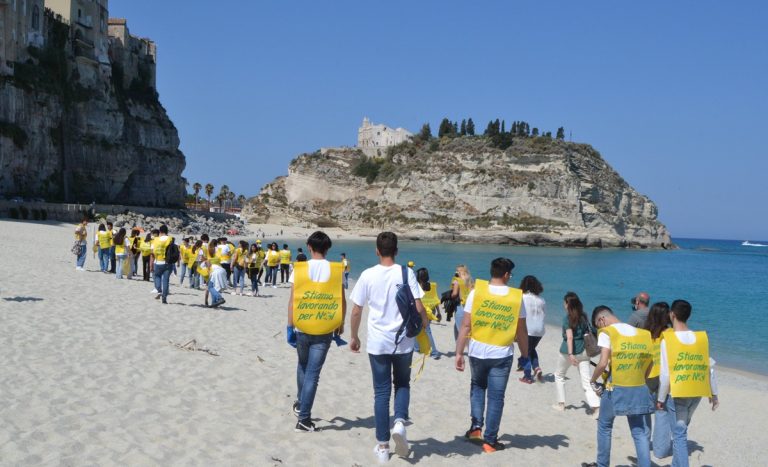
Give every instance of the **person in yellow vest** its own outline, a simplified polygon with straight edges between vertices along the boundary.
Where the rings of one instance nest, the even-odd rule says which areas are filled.
[[[172,236],[168,235],[168,227],[162,224],[159,229],[159,237],[153,240],[153,248],[152,255],[154,259],[152,265],[154,280],[155,290],[157,294],[156,298],[162,298],[162,303],[167,305],[167,296],[169,292],[169,285],[170,277],[173,265],[166,262],[166,252],[167,248],[174,240]]]
[[[261,240],[256,240],[258,260],[257,273],[257,285],[261,286],[262,284],[261,280],[265,270],[264,264],[266,255],[265,251],[262,247]]]
[[[111,233],[107,231],[104,224],[100,224],[96,235],[95,242],[98,246],[98,254],[100,266],[100,271],[107,274],[109,267],[110,252],[111,242]]]
[[[139,246],[141,238],[139,228],[133,227],[131,231],[129,239],[130,247],[128,251],[129,255],[130,267],[130,278],[134,277],[137,273],[138,259],[140,255]]]
[[[150,281],[150,264],[152,249],[152,237],[151,233],[147,233],[145,237],[139,243],[139,248],[141,256],[142,261],[142,265],[143,281]]]
[[[284,244],[282,250],[279,251],[280,259],[280,268],[281,284],[286,282],[290,275],[290,267],[292,259],[292,253],[287,244]]]
[[[460,300],[460,304],[456,305],[454,329],[454,336],[457,341],[458,338],[458,333],[463,320],[464,308],[467,297],[473,286],[471,275],[468,268],[464,265],[458,265],[453,279],[451,285],[451,298]]]
[[[609,307],[600,305],[594,309],[592,315],[592,323],[599,329],[598,345],[601,349],[600,359],[589,382],[595,393],[601,396],[597,432],[597,462],[582,465],[605,467],[610,466],[612,427],[616,416],[626,416],[628,421],[636,452],[636,464],[640,467],[647,467],[651,466],[650,455],[649,432],[645,416],[653,412],[652,396],[645,382],[652,366],[652,341],[650,333],[644,329],[639,329],[620,321]],[[610,369],[604,386],[597,383],[606,369]]]
[[[719,406],[716,381],[714,370],[715,362],[709,355],[708,337],[705,331],[693,331],[688,328],[687,323],[692,311],[690,303],[684,300],[675,300],[671,306],[669,316],[673,328],[663,332],[660,353],[659,391],[657,396],[656,409],[666,410],[671,434],[671,449],[669,445],[670,435],[659,441],[659,449],[661,456],[666,457],[672,452],[672,466],[687,467],[689,455],[687,441],[687,435],[692,416],[703,396],[708,398],[713,411]],[[654,437],[654,455],[656,452],[656,437]]]
[[[218,240],[215,239],[210,241],[208,248],[207,256],[205,263],[208,270],[207,290],[205,296],[205,303],[207,304],[208,295],[210,295],[212,301],[210,307],[214,308],[226,303],[220,293],[227,288],[226,270],[222,266],[222,258],[218,249]]]
[[[421,268],[416,271],[416,277],[420,287],[424,294],[421,300],[426,312],[429,321],[425,329],[425,332],[429,340],[431,348],[430,357],[436,360],[440,359],[441,355],[436,346],[432,333],[430,323],[438,320],[436,313],[439,307],[440,301],[437,294],[437,284],[434,282],[430,282],[429,271],[425,268]]]
[[[225,271],[227,285],[229,285],[232,272],[231,263],[232,256],[234,253],[234,249],[228,241],[226,237],[220,237],[217,241],[216,253],[220,259],[220,265]]]
[[[276,242],[273,242],[267,251],[265,257],[265,265],[267,270],[265,284],[268,287],[271,281],[273,288],[276,288],[277,272],[280,262],[280,255],[278,251],[278,246]]]
[[[287,342],[295,348],[298,356],[297,373],[297,399],[293,404],[293,412],[298,417],[295,432],[312,432],[317,429],[311,419],[311,412],[315,398],[319,377],[335,331],[343,332],[346,304],[345,294],[342,285],[342,264],[327,261],[326,256],[333,243],[323,231],[316,231],[307,238],[307,245],[311,260],[305,262],[297,263],[289,279],[291,290],[288,302],[287,325]]]
[[[251,282],[251,292],[247,295],[255,297],[259,296],[258,291],[258,277],[261,264],[259,253],[260,247],[255,243],[250,244],[250,250],[246,253],[245,260],[246,272]]]
[[[643,327],[651,333],[653,365],[646,382],[654,401],[658,393],[660,369],[660,350],[662,339],[662,333],[669,328],[669,304],[665,302],[660,302],[652,304]],[[662,454],[662,446],[671,447],[669,440],[671,436],[669,426],[669,421],[666,410],[655,410],[653,422],[648,415],[646,419],[651,433],[652,447],[655,456],[659,458],[669,456]]]
[[[341,253],[341,262],[343,267],[344,273],[344,282],[343,280],[344,289],[347,290],[349,282],[349,276],[351,268],[349,260],[346,255],[346,253]]]
[[[113,242],[115,250],[116,264],[116,279],[123,279],[124,264],[128,259],[128,252],[130,248],[130,244],[128,239],[126,236],[127,233],[125,228],[120,228],[117,233],[113,238]]]
[[[235,249],[234,255],[232,256],[233,286],[236,295],[244,295],[245,280],[246,272],[246,262],[248,254],[248,242],[240,240],[239,247]]]
[[[76,248],[76,271],[83,271],[87,253],[87,229],[88,219],[86,216],[75,229],[75,247],[72,249]]]
[[[515,264],[509,258],[496,258],[490,264],[490,281],[476,281],[474,289],[468,293],[456,347],[455,368],[459,371],[465,371],[464,351],[468,340],[471,377],[470,404],[471,412],[471,426],[464,436],[471,441],[481,443],[484,452],[491,453],[505,448],[498,440],[498,433],[503,411],[505,394],[514,359],[514,343],[517,342],[523,359],[528,358],[528,336],[522,290],[507,286]],[[485,422],[485,432],[481,431]]]
[[[184,279],[187,275],[188,267],[187,265],[189,257],[190,245],[190,238],[185,236],[182,240],[181,246],[179,244],[180,256],[178,265],[179,267],[179,285],[183,286]],[[189,276],[191,282],[191,270]]]
[[[113,238],[117,233],[117,231],[114,227],[112,222],[107,222],[107,230],[110,241],[110,247],[109,251],[110,259],[110,267],[109,272],[113,274],[116,272],[116,266],[115,247],[114,243]]]

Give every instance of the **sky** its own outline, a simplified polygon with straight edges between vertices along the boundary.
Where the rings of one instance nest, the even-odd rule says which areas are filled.
[[[327,146],[356,145],[357,129],[365,115],[375,122],[416,131],[427,121],[435,132],[442,118],[472,118],[481,131],[491,119],[524,120],[543,130],[554,131],[562,125],[572,140],[592,144],[626,181],[657,204],[660,218],[674,237],[768,240],[768,147],[764,142],[768,120],[768,2],[695,0],[627,2],[521,1],[452,2],[448,1],[293,1],[111,0],[110,16],[127,18],[131,34],[153,39],[158,45],[158,89],[161,100],[178,129],[188,166],[183,175],[192,183],[227,185],[237,194],[256,195],[264,184],[287,173],[288,162],[299,154]]]

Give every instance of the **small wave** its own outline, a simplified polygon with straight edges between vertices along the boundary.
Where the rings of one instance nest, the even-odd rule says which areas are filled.
[[[752,243],[748,241],[744,241],[741,245],[743,246],[760,247],[768,247],[768,245],[764,244],[756,243]]]

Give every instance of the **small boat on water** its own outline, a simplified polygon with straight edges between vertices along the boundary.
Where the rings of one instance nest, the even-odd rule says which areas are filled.
[[[768,245],[757,243],[752,243],[747,240],[747,241],[742,242],[742,246],[761,247],[767,247]]]

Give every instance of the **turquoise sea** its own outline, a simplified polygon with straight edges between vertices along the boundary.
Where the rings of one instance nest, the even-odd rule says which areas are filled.
[[[518,285],[523,276],[530,274],[537,276],[546,288],[543,295],[548,305],[547,321],[558,326],[563,316],[562,300],[566,291],[575,291],[581,298],[589,315],[595,306],[603,304],[612,308],[621,319],[627,319],[631,312],[630,300],[637,292],[646,291],[651,295],[651,301],[672,301],[679,298],[688,300],[693,306],[690,328],[708,330],[712,356],[722,365],[768,375],[768,246],[743,246],[741,241],[690,239],[675,239],[679,249],[655,251],[608,249],[603,250],[541,247],[518,247],[494,245],[443,244],[400,241],[399,263],[414,260],[417,267],[427,267],[440,292],[446,290],[457,264],[467,264],[474,278],[488,278],[490,260],[504,255],[516,262],[512,282]],[[374,239],[367,241],[335,241],[328,258],[337,261],[341,252],[346,252],[352,263],[352,277],[357,277],[362,270],[377,263]],[[768,245],[768,241],[751,240],[752,244]]]

